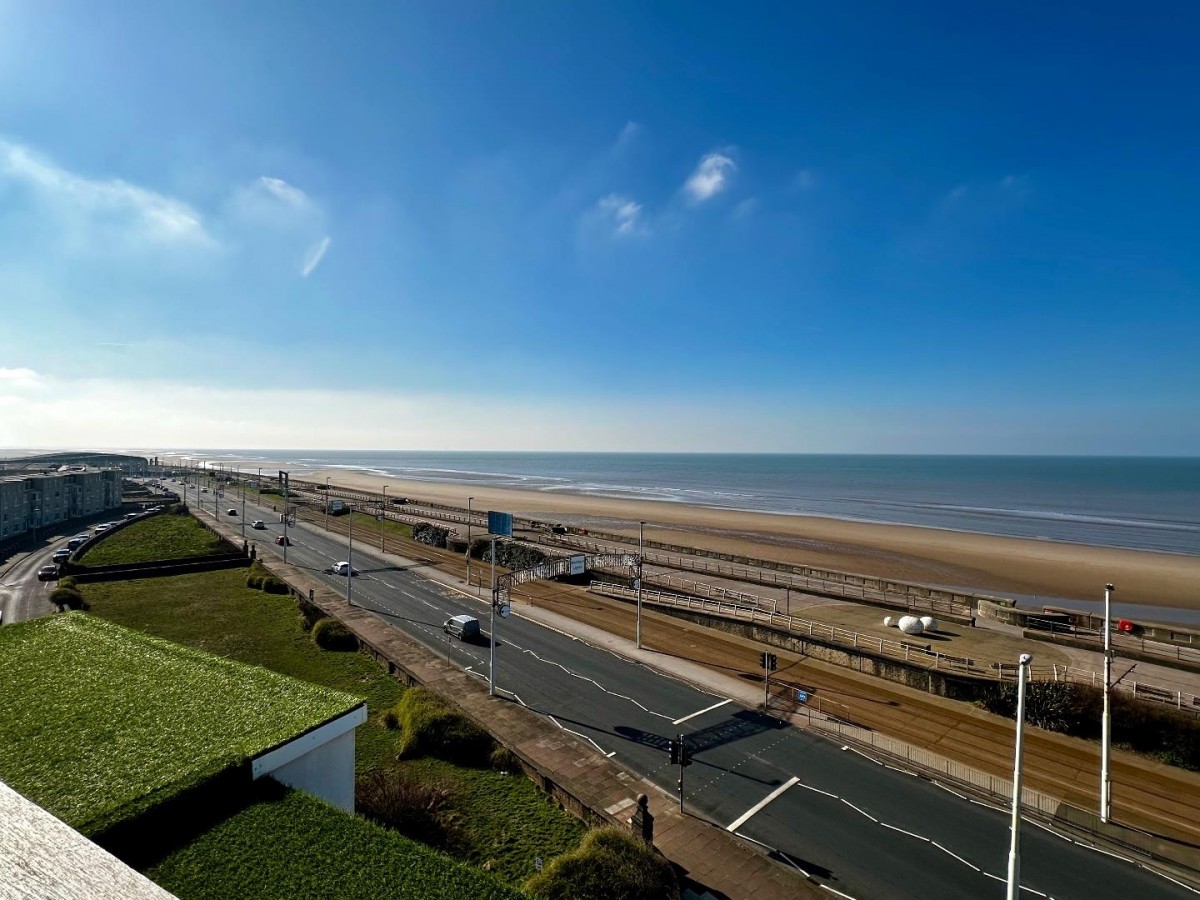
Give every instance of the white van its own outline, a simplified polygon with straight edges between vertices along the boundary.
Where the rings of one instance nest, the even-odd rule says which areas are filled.
[[[457,637],[462,641],[478,638],[480,631],[479,619],[466,615],[458,615],[447,620],[443,626],[444,633]]]

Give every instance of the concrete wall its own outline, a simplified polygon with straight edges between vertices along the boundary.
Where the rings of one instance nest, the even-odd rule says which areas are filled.
[[[251,765],[252,775],[255,779],[269,775],[284,784],[305,791],[349,812],[354,812],[355,780],[355,751],[354,728],[366,721],[367,708],[363,705],[301,736],[254,759]]]

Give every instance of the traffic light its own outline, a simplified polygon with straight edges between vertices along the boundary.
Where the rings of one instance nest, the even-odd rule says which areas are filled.
[[[685,767],[690,765],[692,761],[691,757],[692,752],[685,742],[681,740],[680,743],[680,765]]]
[[[680,764],[682,748],[682,743],[680,740],[672,739],[669,742],[669,751],[670,757],[669,761],[671,765],[676,765]]]
[[[760,653],[760,665],[764,670],[773,671],[777,668],[777,655],[765,651]]]

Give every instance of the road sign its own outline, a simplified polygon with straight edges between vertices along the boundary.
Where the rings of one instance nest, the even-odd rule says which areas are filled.
[[[513,517],[511,513],[488,511],[487,515],[488,523],[488,533],[494,535],[511,537],[512,533]]]
[[[575,555],[570,557],[569,568],[569,574],[573,576],[578,575],[583,575],[585,572],[585,556],[581,555]]]
[[[503,619],[507,619],[511,613],[511,606],[507,603],[501,603],[497,608],[497,612]]]
[[[796,698],[797,702],[802,703],[807,703],[809,696],[807,692],[803,690],[796,690]]]

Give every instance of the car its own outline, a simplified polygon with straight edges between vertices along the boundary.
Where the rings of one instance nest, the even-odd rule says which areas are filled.
[[[443,626],[444,633],[457,637],[462,641],[468,641],[479,638],[480,632],[480,627],[478,619],[467,615],[459,615],[448,619]]]
[[[73,550],[85,543],[88,538],[86,537],[77,537],[79,536],[69,539],[67,545],[68,550]]]
[[[226,514],[229,516],[236,516],[239,514],[235,508],[228,508]]]
[[[278,545],[285,546],[290,546],[292,543],[289,538],[285,535],[280,535],[275,538],[274,543]]]
[[[255,520],[252,525],[252,529],[263,530],[267,529],[265,523],[261,520]]]
[[[95,532],[99,533],[107,530],[112,527],[112,523],[102,523],[95,526],[94,527]]]
[[[71,549],[65,548],[60,548],[52,553],[52,560],[57,563],[67,560],[71,554]]]
[[[205,487],[206,488],[201,488],[201,492],[204,493],[208,493],[209,491],[209,489]]]
[[[45,565],[40,567],[37,574],[38,580],[42,581],[51,580],[56,580],[58,577],[58,569],[56,565]]]
[[[341,576],[354,575],[358,574],[357,570],[352,570],[349,562],[345,561],[341,561],[334,564],[327,569],[327,573]]]

